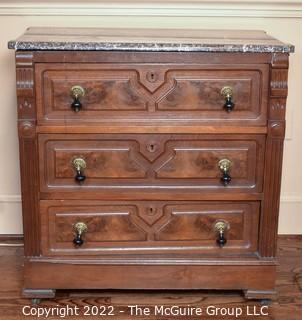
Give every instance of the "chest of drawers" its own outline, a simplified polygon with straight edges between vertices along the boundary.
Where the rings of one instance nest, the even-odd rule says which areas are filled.
[[[25,246],[24,281],[23,295],[36,298],[53,297],[56,289],[228,289],[244,290],[246,298],[271,298],[275,293],[274,287],[276,268],[276,242],[287,89],[288,56],[294,47],[278,41],[259,31],[218,31],[184,30],[170,38],[171,30],[146,30],[142,33],[132,30],[68,29],[31,28],[17,40],[9,42],[9,47],[16,49],[17,97]]]

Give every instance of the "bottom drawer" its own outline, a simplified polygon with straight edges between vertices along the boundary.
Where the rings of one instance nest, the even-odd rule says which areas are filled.
[[[176,201],[73,201],[50,200],[52,201],[40,201],[41,219],[41,236],[42,252],[44,256],[82,255],[93,256],[100,255],[119,256],[127,254],[164,255],[172,254],[176,256],[191,255],[201,256],[208,255],[233,255],[254,254],[257,250],[259,214],[260,207],[259,202],[222,202],[204,201],[200,202]]]

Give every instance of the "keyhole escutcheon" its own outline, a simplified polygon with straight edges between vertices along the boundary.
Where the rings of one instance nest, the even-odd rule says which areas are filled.
[[[149,82],[153,83],[157,81],[158,80],[158,76],[156,72],[152,71],[150,71],[146,74],[146,78]]]

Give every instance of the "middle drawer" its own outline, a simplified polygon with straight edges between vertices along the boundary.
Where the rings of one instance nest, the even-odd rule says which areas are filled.
[[[203,190],[211,192],[262,192],[265,137],[264,135],[208,135],[176,134],[144,134],[138,135],[124,134],[39,134],[40,176],[40,191],[48,193],[62,191],[69,192],[81,190],[81,192],[123,190],[123,192],[136,192],[141,189],[154,191],[161,190]],[[79,197],[77,192],[74,197]]]

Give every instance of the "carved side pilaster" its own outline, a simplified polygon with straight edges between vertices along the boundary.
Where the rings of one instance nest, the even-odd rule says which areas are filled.
[[[40,232],[38,204],[38,157],[36,127],[36,112],[34,88],[34,75],[33,56],[31,52],[16,52],[16,81],[17,97],[18,119],[18,130],[19,138],[20,160],[21,178],[22,200],[23,223],[24,233],[24,248],[26,256],[40,256]]]
[[[260,255],[264,257],[273,257],[276,255],[278,223],[280,196],[281,179],[284,137],[285,135],[285,117],[287,90],[288,60],[288,54],[283,54],[279,53],[272,56],[270,72],[270,84],[268,131],[266,149],[265,176],[264,179],[264,201],[262,202],[261,223],[259,246]]]

